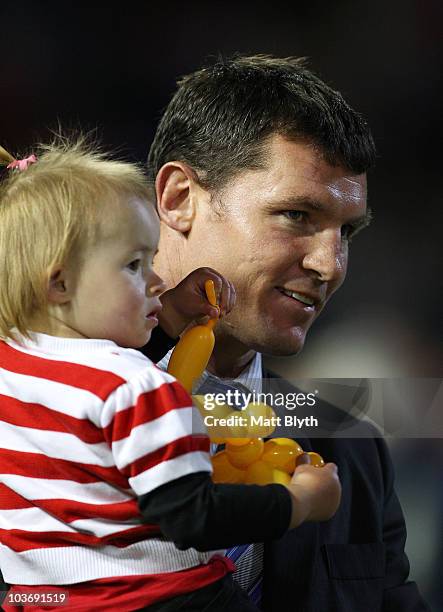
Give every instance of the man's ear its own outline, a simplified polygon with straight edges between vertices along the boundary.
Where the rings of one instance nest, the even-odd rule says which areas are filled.
[[[194,171],[185,163],[176,161],[172,161],[163,165],[157,175],[156,182],[156,191],[158,211],[161,220],[170,227],[182,233],[186,233],[191,229],[196,210],[196,197],[198,190],[197,178]]]
[[[71,283],[66,269],[61,266],[57,265],[50,270],[48,276],[47,295],[49,303],[58,304],[63,304],[69,302],[71,299]]]

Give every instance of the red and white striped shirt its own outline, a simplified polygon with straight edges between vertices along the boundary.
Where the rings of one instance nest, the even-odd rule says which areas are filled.
[[[215,552],[200,553],[194,549],[179,550],[163,537],[158,526],[144,523],[137,505],[137,497],[187,474],[212,470],[209,455],[209,441],[200,415],[188,395],[172,376],[160,370],[136,350],[119,348],[113,341],[57,338],[41,334],[32,334],[32,340],[0,342],[0,567],[7,583],[26,585],[62,585],[120,576],[153,576],[197,567],[214,558]]]

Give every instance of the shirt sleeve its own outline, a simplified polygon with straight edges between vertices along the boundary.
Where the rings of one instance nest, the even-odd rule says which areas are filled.
[[[283,485],[277,484],[266,485],[214,484],[208,472],[183,477],[139,498],[138,503],[145,520],[159,525],[164,535],[174,542],[177,547],[182,550],[191,547],[201,551],[215,550],[245,543],[261,542],[280,538],[289,527],[292,505],[289,493]]]
[[[209,441],[203,421],[198,409],[193,406],[190,396],[172,376],[155,367],[146,367],[128,381],[117,388],[105,402],[101,416],[101,423],[106,441],[111,448],[115,465],[126,476],[131,487],[137,496],[145,494],[165,484],[183,476],[197,472],[213,472],[209,456]]]

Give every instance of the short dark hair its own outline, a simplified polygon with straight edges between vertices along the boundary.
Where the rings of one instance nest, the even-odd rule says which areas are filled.
[[[223,187],[229,179],[241,170],[262,167],[264,146],[267,138],[276,132],[292,140],[304,140],[318,146],[327,162],[333,165],[340,165],[358,174],[366,172],[375,162],[375,145],[369,129],[363,118],[348,105],[339,92],[332,89],[308,69],[304,58],[277,58],[269,55],[236,56],[219,60],[180,79],[176,93],[167,107],[159,124],[148,158],[148,171],[152,182],[163,164],[169,161],[183,161],[195,170],[202,185],[213,190]]]

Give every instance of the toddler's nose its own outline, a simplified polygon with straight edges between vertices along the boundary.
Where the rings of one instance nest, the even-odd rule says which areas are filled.
[[[154,272],[152,270],[148,279],[147,288],[147,294],[153,297],[161,295],[166,289],[166,283]]]

